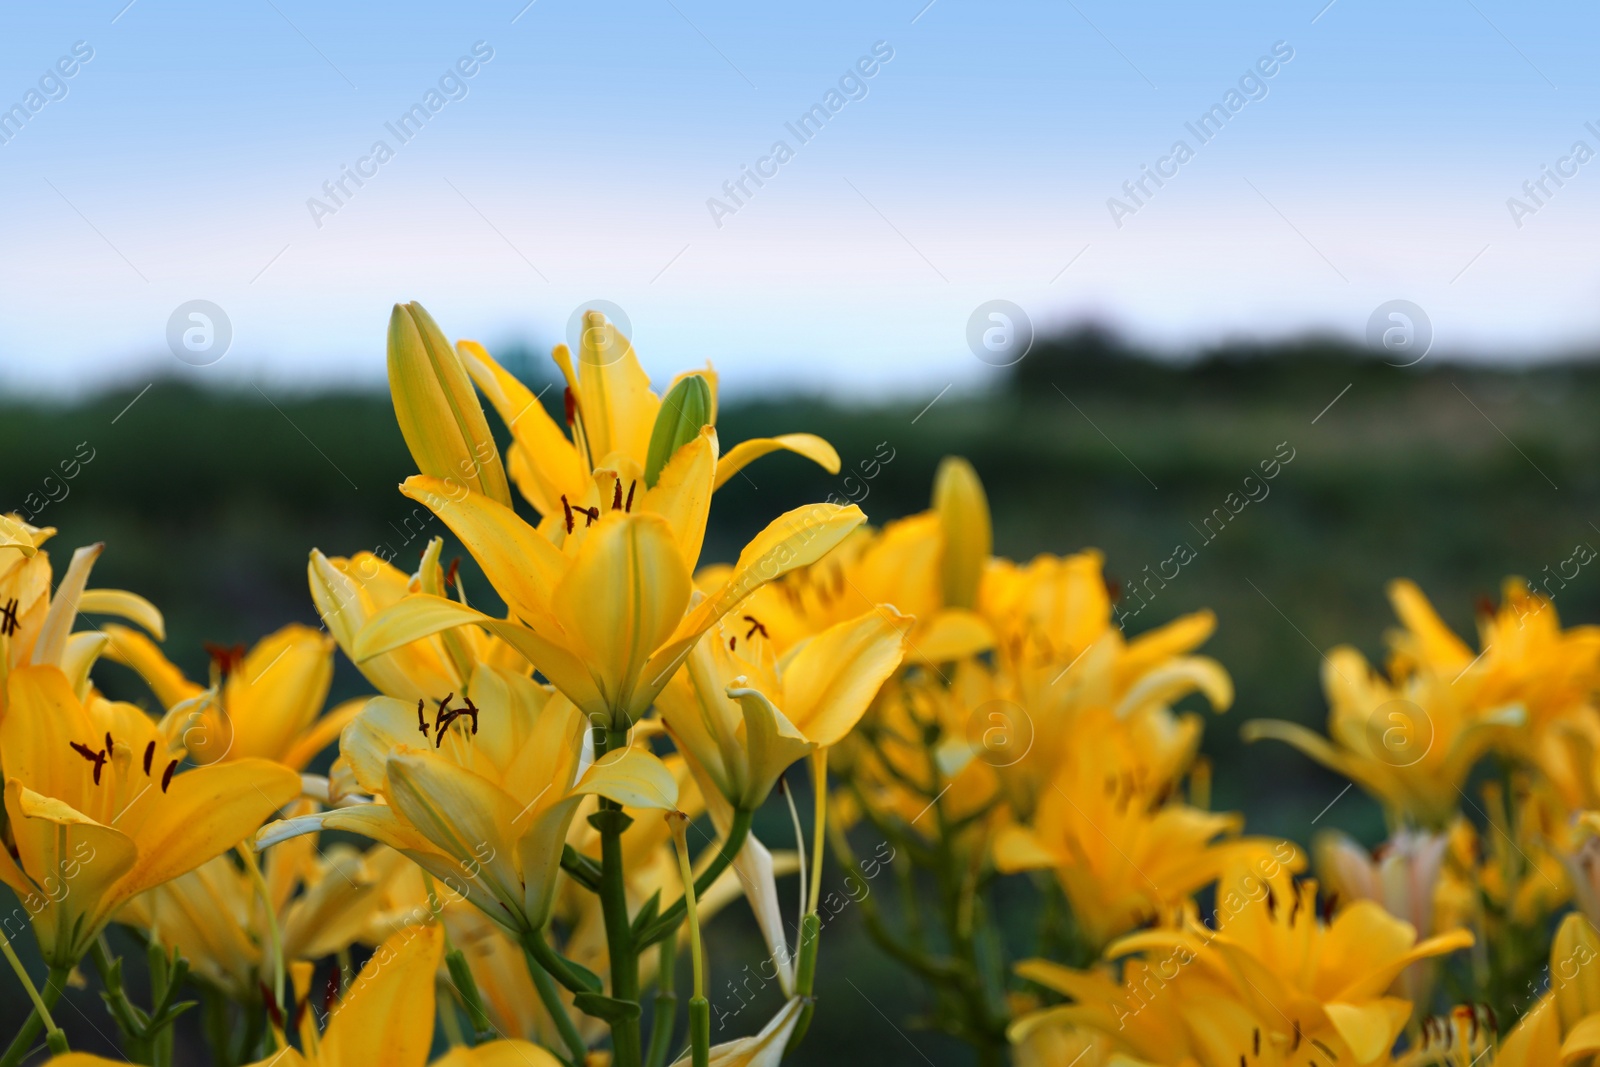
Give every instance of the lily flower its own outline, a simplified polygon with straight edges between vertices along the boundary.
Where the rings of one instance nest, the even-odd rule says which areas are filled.
[[[791,1036],[800,1018],[805,1003],[800,997],[791,997],[766,1025],[755,1035],[710,1047],[708,1067],[777,1067],[781,1062]],[[673,1067],[692,1067],[693,1055],[686,1055],[673,1063]]]
[[[436,513],[466,546],[511,611],[511,619],[494,619],[458,602],[424,593],[409,595],[369,620],[356,639],[356,659],[366,660],[460,625],[479,625],[518,650],[593,721],[623,730],[640,719],[703,633],[762,584],[821,557],[865,518],[858,508],[821,504],[798,508],[777,519],[745,547],[721,589],[695,603],[690,572],[700,553],[714,472],[715,434],[707,428],[673,455],[654,486],[646,487],[638,467],[617,461],[617,471],[600,471],[599,488],[533,529],[507,507],[472,492],[454,492],[440,480],[419,476],[407,480],[401,490]]]
[[[122,626],[108,625],[103,629],[110,639],[105,656],[136,670],[168,712],[163,725],[199,764],[254,757],[272,760],[298,771],[329,746],[359,709],[363,700],[347,701],[322,716],[332,676],[333,639],[317,630],[293,623],[262,639],[248,651],[212,646],[212,684],[204,688],[186,678],[147,637]]]
[[[0,722],[11,849],[0,851],[0,876],[28,905],[43,955],[54,967],[73,967],[119,908],[132,897],[192,870],[243,841],[269,816],[300,792],[299,776],[278,764],[252,757],[178,773],[180,761],[154,722],[135,706],[108,702],[93,694],[87,704],[77,696],[64,673],[53,666],[15,668],[8,679],[8,712]]]
[[[386,697],[372,698],[343,732],[340,748],[359,787],[378,800],[274,823],[257,836],[258,848],[323,828],[357,833],[398,849],[455,893],[465,897],[520,941],[540,932],[550,917],[563,845],[572,818],[584,796],[599,794],[635,807],[670,809],[676,803],[676,782],[662,762],[643,748],[622,749],[585,768],[580,766],[585,728],[584,716],[565,697],[518,674],[480,665],[465,692],[410,704]]]
[[[779,658],[755,614],[723,619],[694,646],[683,667],[657,695],[656,706],[667,729],[704,784],[738,810],[753,811],[761,805],[786,767],[811,752],[837,744],[857,723],[905,655],[905,637],[914,621],[887,606],[840,623],[800,643]]]
[[[1242,865],[1299,866],[1303,862],[1290,845],[1267,838],[1237,837],[1244,823],[1240,815],[1211,812],[1170,800],[1171,784],[1151,779],[1144,771],[1131,735],[1117,732],[1112,722],[1086,717],[1083,732],[1074,739],[1028,825],[1012,824],[1000,830],[994,844],[995,864],[1000,871],[1052,870],[1089,945],[1099,950],[1115,937],[1174,910],[1196,892],[1214,883],[1229,869]]]
[[[1311,1060],[1366,1065],[1387,1064],[1390,1050],[1412,1015],[1411,1002],[1386,994],[1402,971],[1413,963],[1472,945],[1472,935],[1459,930],[1421,941],[1415,929],[1368,900],[1350,904],[1326,924],[1317,915],[1315,882],[1295,882],[1286,867],[1269,875],[1256,865],[1231,868],[1219,884],[1217,929],[1202,924],[1191,908],[1181,928],[1160,928],[1130,935],[1108,948],[1107,957],[1124,961],[1120,983],[1102,971],[1080,972],[1038,959],[1018,966],[1020,975],[1074,998],[1075,1003],[1047,1009],[1012,1025],[1014,1038],[1039,1025],[1074,1025],[1108,1036],[1119,1052],[1139,1062],[1186,1062],[1232,1066],[1243,1056],[1248,1063],[1287,1064]]]
[[[257,1003],[263,986],[271,987],[274,965],[274,937],[281,943],[282,964],[321,959],[346,949],[367,935],[387,902],[383,881],[394,873],[388,857],[407,862],[391,850],[379,847],[366,854],[342,843],[318,852],[316,836],[304,835],[265,853],[259,869],[267,900],[253,877],[231,856],[223,854],[188,873],[133,898],[117,915],[117,921],[146,931],[153,941],[179,950],[195,972],[238,1003]]]
[[[0,683],[10,670],[30,664],[57,666],[65,672],[80,697],[88,695],[90,669],[105,648],[107,639],[101,631],[71,631],[79,613],[89,612],[114,616],[135,622],[160,639],[165,636],[162,614],[145,598],[123,590],[97,590],[86,588],[92,568],[105,546],[99,543],[78,548],[52,593],[52,571],[49,554],[39,547],[56,533],[53,528],[37,528],[12,517],[0,516],[5,522],[0,527]]]
[[[693,377],[704,394],[705,416],[693,427],[716,424],[717,378],[710,368],[677,376],[666,399],[655,394],[629,340],[598,311],[586,311],[576,367],[566,345],[557,346],[551,355],[565,378],[566,429],[558,426],[529,388],[500,366],[477,341],[459,341],[456,350],[466,369],[511,432],[513,443],[507,453],[512,480],[542,518],[564,513],[563,499],[574,502],[586,497],[596,469],[610,465],[619,454],[643,471],[649,471],[651,452],[665,405],[669,419],[684,399],[679,386]],[[819,436],[797,433],[744,441],[716,460],[712,489],[719,488],[751,462],[774,451],[787,451],[802,455],[835,475],[841,467],[837,452]]]

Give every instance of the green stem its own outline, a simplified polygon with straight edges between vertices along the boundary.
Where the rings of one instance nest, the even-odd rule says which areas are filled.
[[[657,989],[654,1002],[651,1036],[644,1067],[665,1067],[675,1029],[675,1012],[677,1000],[674,988],[677,940],[676,936],[663,939],[659,944],[659,960],[657,974]]]
[[[0,936],[0,948],[22,984],[33,1006],[33,1013],[40,1018],[49,1038],[52,1051],[58,1053],[68,1051],[64,1037],[51,1016],[50,1007],[45,1002],[11,944],[10,937]]]
[[[749,833],[752,817],[752,812],[736,810],[726,840],[715,847],[716,853],[707,869],[694,881],[696,896],[704,895],[716,880],[734,860],[742,848]],[[636,945],[641,950],[654,944],[667,935],[675,933],[684,920],[686,913],[685,898],[681,898],[641,931],[636,932]]]
[[[640,997],[637,950],[628,912],[622,842],[622,835],[632,821],[616,802],[602,797],[599,810],[590,820],[601,836],[601,865],[600,898],[606,935],[611,977],[610,998],[636,1004]],[[642,1067],[643,1052],[640,1021],[637,1014],[629,1014],[610,1020],[614,1067]],[[624,749],[627,744],[627,730],[607,729],[602,744],[597,744],[596,761],[609,751]]]
[[[573,993],[590,992],[599,992],[600,984],[595,977],[559,955],[548,943],[540,931],[532,931],[523,936],[523,946],[530,956],[557,981]]]
[[[576,1067],[582,1067],[587,1057],[587,1046],[577,1029],[561,998],[556,982],[549,971],[536,960],[530,951],[527,960],[530,973],[542,1003],[552,1018],[559,1034],[571,1054],[571,1063]]]
[[[45,987],[41,994],[41,1003],[45,1011],[43,1015],[35,1008],[4,1053],[0,1058],[0,1067],[17,1067],[33,1046],[49,1012],[59,1001],[71,971],[71,967],[51,966]]]
[[[709,1067],[710,1027],[709,1001],[703,996],[695,996],[690,1003],[690,1024],[693,1067]]]

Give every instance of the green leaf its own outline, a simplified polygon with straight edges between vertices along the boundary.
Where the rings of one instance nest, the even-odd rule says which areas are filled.
[[[630,1019],[637,1019],[641,1013],[641,1007],[637,1002],[617,999],[600,994],[586,992],[575,994],[574,1003],[577,1008],[587,1014],[601,1019],[611,1024]]]
[[[691,374],[681,379],[662,400],[650,439],[644,473],[646,486],[653,489],[662,470],[678,449],[696,438],[703,427],[711,423],[711,397],[709,385],[703,375]]]

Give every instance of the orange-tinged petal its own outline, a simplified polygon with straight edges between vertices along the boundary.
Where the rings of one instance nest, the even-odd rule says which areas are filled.
[[[435,980],[444,950],[445,933],[442,924],[406,927],[390,936],[368,961],[359,976],[339,1002],[323,1036],[317,1056],[318,1067],[369,1067],[380,1062],[386,1067],[424,1067],[432,1044],[435,1009]]]
[[[117,624],[108,624],[101,629],[111,639],[104,653],[106,658],[135,670],[150,688],[163,708],[167,708],[198,695],[202,691],[202,687],[188,680],[179,669],[168,660],[153,641],[142,633]]]

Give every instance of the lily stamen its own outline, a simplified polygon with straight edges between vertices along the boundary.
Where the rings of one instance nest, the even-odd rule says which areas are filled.
[[[74,741],[70,743],[70,747],[81,756],[94,764],[93,780],[96,785],[100,784],[102,771],[108,757],[108,750],[97,751],[82,743]]]
[[[12,597],[0,611],[0,633],[8,637],[13,636],[19,627],[19,621],[17,616],[18,600]]]
[[[743,616],[743,620],[752,624],[745,636],[747,642],[758,632],[765,638],[770,639],[770,635],[765,626],[752,615],[747,614]]]

